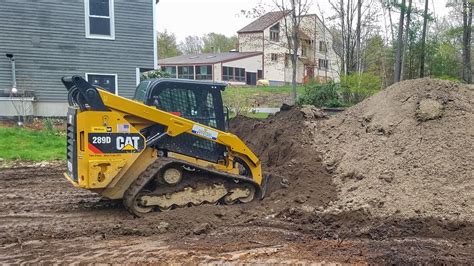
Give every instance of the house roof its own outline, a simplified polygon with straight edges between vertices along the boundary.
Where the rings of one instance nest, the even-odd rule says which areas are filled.
[[[267,13],[238,31],[238,33],[258,32],[262,31],[271,26],[275,23],[279,21],[284,17],[285,13],[286,12],[280,11],[274,11],[276,12],[271,12]]]
[[[184,55],[168,58],[158,60],[158,65],[162,66],[165,65],[184,65],[207,64],[214,64],[216,63],[232,61],[249,57],[257,56],[263,54],[260,52],[229,52],[225,53],[206,53],[200,54]]]

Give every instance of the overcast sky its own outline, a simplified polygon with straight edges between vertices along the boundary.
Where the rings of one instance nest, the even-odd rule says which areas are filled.
[[[242,28],[253,20],[240,15],[240,9],[249,10],[257,5],[258,0],[161,0],[157,5],[157,24],[158,31],[168,30],[176,35],[179,42],[189,35],[196,35],[200,36],[210,32],[214,32],[224,34],[228,36],[235,35],[238,30]],[[435,11],[436,15],[446,15],[448,10],[445,6],[447,0],[430,0],[430,9]],[[313,6],[311,13],[322,14],[318,10],[317,2],[327,16],[331,11],[327,0],[313,0]],[[413,0],[414,4],[422,7],[424,1],[420,0]],[[264,2],[271,3],[273,0],[264,0]]]

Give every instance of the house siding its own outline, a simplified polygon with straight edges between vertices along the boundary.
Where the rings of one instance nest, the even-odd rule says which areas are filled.
[[[132,97],[136,84],[136,68],[154,68],[153,16],[154,0],[136,0],[132,2],[121,0],[114,0],[115,30],[115,40],[87,39],[85,32],[84,0],[68,1],[37,1],[33,0],[13,1],[1,1],[0,14],[0,67],[0,90],[11,90],[11,66],[9,60],[5,57],[5,53],[11,53],[15,56],[17,80],[17,86],[19,90],[33,90],[38,102],[64,102],[67,98],[66,90],[59,79],[63,76],[69,76],[77,74],[83,76],[87,73],[112,73],[118,75],[118,94],[125,97]]]
[[[255,33],[239,33],[238,37],[239,41],[239,52],[246,52],[263,51],[263,45],[262,47],[263,39],[262,32],[257,32]]]

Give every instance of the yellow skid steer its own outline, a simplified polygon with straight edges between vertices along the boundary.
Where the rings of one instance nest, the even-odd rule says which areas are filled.
[[[122,199],[125,207],[134,215],[141,216],[154,210],[164,210],[207,203],[214,204],[223,204],[246,203],[264,196],[268,179],[262,172],[260,159],[236,136],[227,132],[228,114],[224,110],[221,93],[225,88],[225,84],[173,79],[155,79],[142,81],[137,88],[133,100],[118,96],[98,87],[92,85],[79,76],[61,78],[68,92],[69,109],[67,116],[67,172],[65,176],[74,186],[94,191],[107,198],[114,199]]]

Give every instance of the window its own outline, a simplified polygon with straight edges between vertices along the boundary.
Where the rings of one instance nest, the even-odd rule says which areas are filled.
[[[199,80],[212,80],[212,66],[210,65],[206,65],[208,66],[196,66],[196,79]]]
[[[216,102],[214,101],[213,92],[207,89],[199,89],[191,87],[172,87],[166,88],[153,89],[151,97],[153,100],[153,105],[158,108],[165,111],[174,113],[180,116],[212,127],[217,128],[217,117],[215,107]]]
[[[320,59],[318,60],[319,68],[320,69],[328,69],[329,63],[329,61],[324,59]]]
[[[245,82],[246,80],[245,73],[245,69],[243,68],[235,68],[235,74],[234,78],[236,81]]]
[[[280,26],[280,24],[278,23],[276,24],[270,28],[270,40],[275,42],[279,42]]]
[[[271,61],[275,61],[274,62],[278,61],[278,54],[274,53],[272,53],[271,56]]]
[[[160,69],[164,72],[169,73],[172,78],[176,78],[176,67],[174,66],[164,66]]]
[[[222,79],[225,81],[235,81],[244,82],[246,81],[245,74],[245,69],[243,68],[223,67],[223,72]]]
[[[90,73],[86,73],[86,78],[89,83],[93,85],[98,86],[112,93],[117,94],[118,94],[117,85],[117,81],[118,79],[116,74],[104,74]]]
[[[223,67],[223,75],[222,79],[225,81],[229,81],[233,79],[234,73],[233,74],[234,69],[230,67]]]
[[[218,99],[221,92],[204,86],[192,87],[194,86],[171,86],[167,87],[161,86],[155,86],[152,90],[148,104],[154,106],[159,109],[199,123],[205,125],[215,128],[224,129],[225,127],[221,109],[215,107],[223,104]],[[215,142],[188,133],[184,133],[172,138],[165,138],[154,146],[158,149],[195,157],[204,160],[215,162],[221,158],[222,153],[226,151],[226,148]],[[164,130],[158,128],[155,130]],[[154,131],[158,133],[163,131]]]
[[[181,79],[190,79],[194,80],[194,67],[192,66],[179,66],[178,69],[178,78]]]
[[[114,0],[85,0],[85,24],[86,38],[108,39],[115,40],[114,14]]]
[[[327,42],[321,41],[319,43],[319,51],[322,52],[327,52]]]

